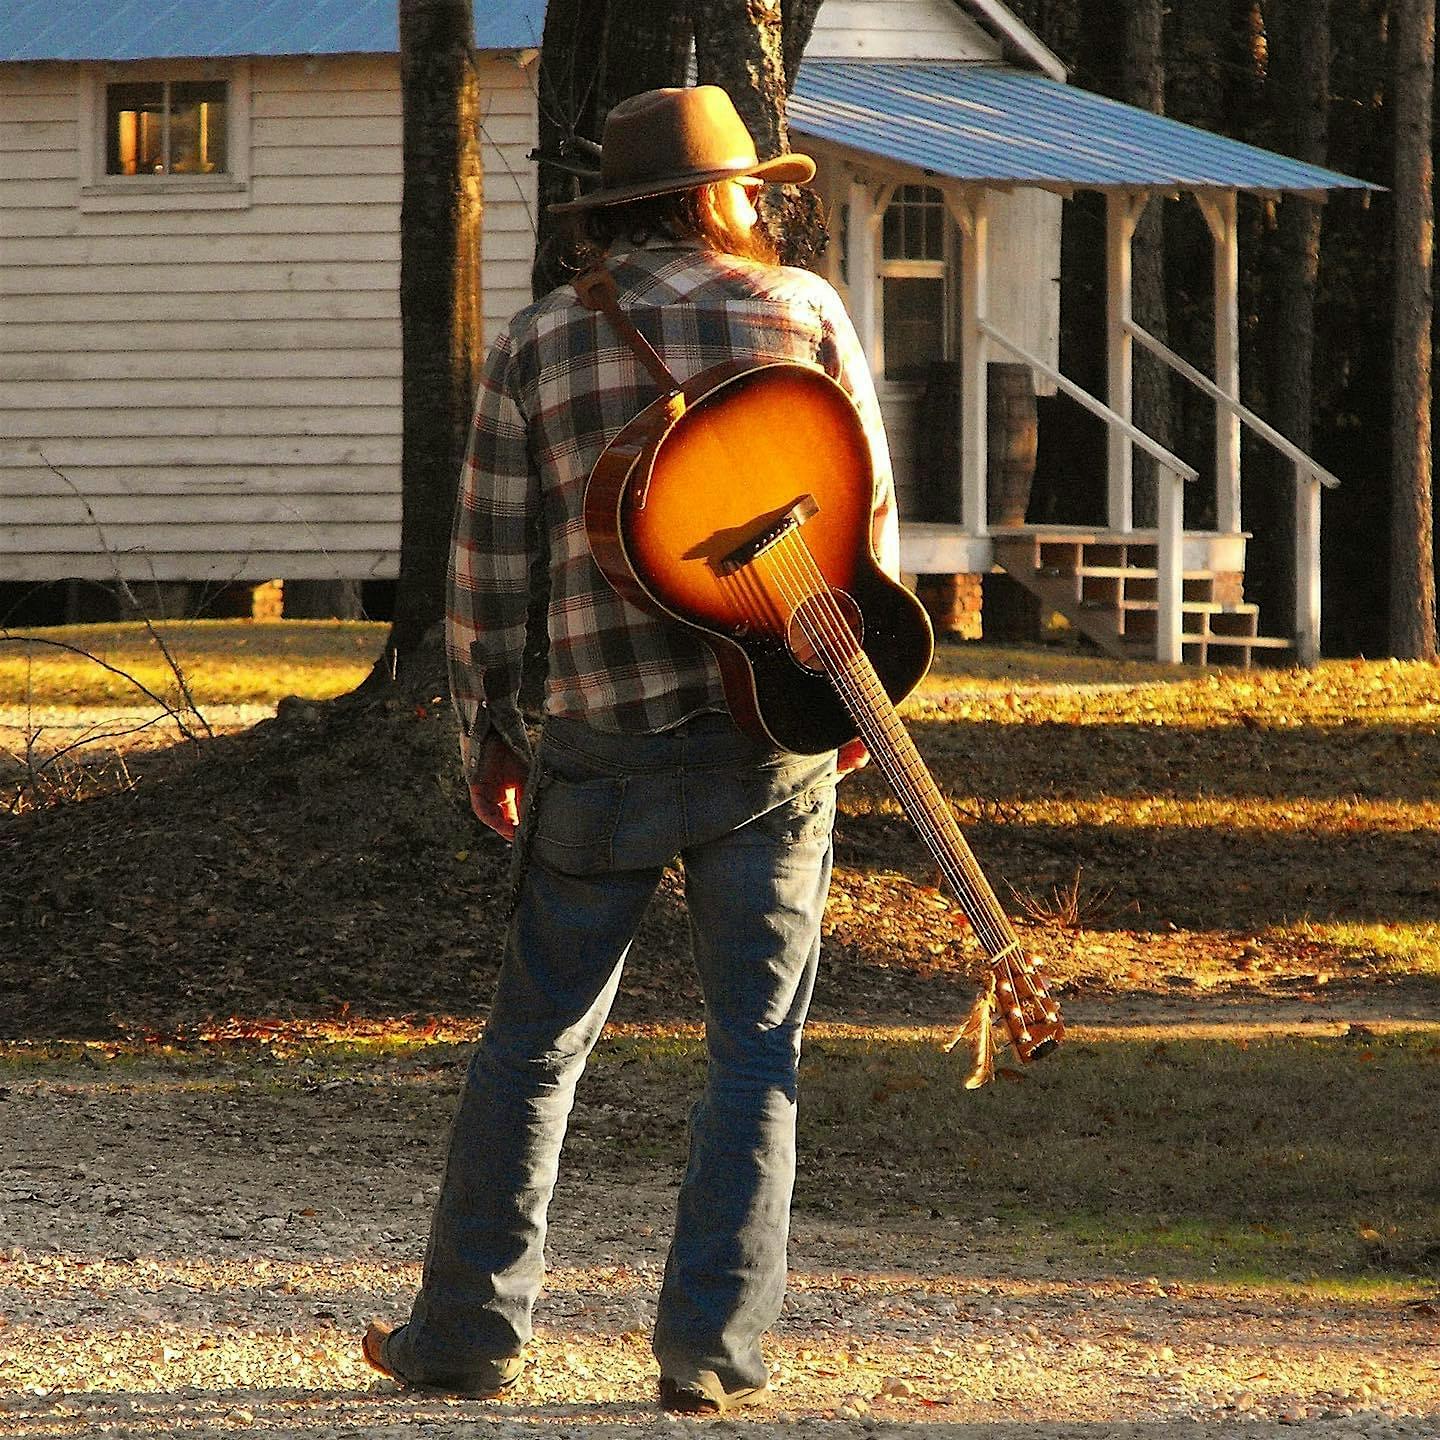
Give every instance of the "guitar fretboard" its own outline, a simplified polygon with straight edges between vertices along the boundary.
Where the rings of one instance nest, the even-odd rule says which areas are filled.
[[[925,764],[876,671],[796,526],[754,557],[768,582],[802,633],[914,827],[930,851],[988,956],[993,960],[1019,947],[1015,932],[960,829],[952,809]]]
[[[872,662],[858,644],[852,644],[852,652],[830,676],[876,763],[899,798],[912,824],[930,851],[985,950],[992,959],[1019,944],[1012,926],[957,823],[952,809],[923,760],[885,690]]]

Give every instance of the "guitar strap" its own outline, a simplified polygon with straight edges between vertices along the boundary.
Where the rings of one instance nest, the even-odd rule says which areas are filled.
[[[681,383],[669,369],[651,344],[639,331],[619,307],[617,285],[611,273],[602,267],[595,267],[577,277],[573,285],[581,304],[587,308],[603,314],[617,334],[628,344],[647,371],[666,395],[675,397],[681,390]]]

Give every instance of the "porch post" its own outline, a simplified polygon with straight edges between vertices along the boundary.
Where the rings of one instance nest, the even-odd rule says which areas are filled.
[[[1128,327],[1132,318],[1132,247],[1135,230],[1149,195],[1112,190],[1106,193],[1107,221],[1107,403],[1126,423],[1133,420],[1133,341]],[[1133,453],[1131,441],[1121,428],[1112,424],[1107,431],[1107,509],[1109,529],[1129,533],[1133,523]]]
[[[883,346],[878,321],[877,289],[876,236],[884,211],[877,203],[880,191],[856,177],[851,179],[848,198],[847,251],[846,255],[851,316],[872,373],[878,376],[883,372]]]
[[[1198,195],[1197,199],[1210,229],[1214,245],[1214,291],[1215,383],[1236,404],[1240,399],[1240,347],[1238,309],[1238,232],[1236,191]],[[1241,423],[1238,413],[1230,406],[1216,405],[1216,523],[1218,532],[1235,535],[1241,533]]]
[[[1300,665],[1311,668],[1320,660],[1321,597],[1321,482],[1315,471],[1297,462],[1295,469],[1295,635],[1296,657]]]
[[[989,341],[980,324],[988,318],[988,193],[977,187],[952,200],[951,209],[962,231],[961,298],[961,357],[962,369],[960,429],[962,446],[961,519],[966,531],[977,536],[988,536],[987,493],[987,373]]]
[[[1185,483],[1183,477],[1164,465],[1157,465],[1158,498],[1156,659],[1164,663],[1179,664],[1183,662],[1183,570],[1184,548],[1183,520]]]

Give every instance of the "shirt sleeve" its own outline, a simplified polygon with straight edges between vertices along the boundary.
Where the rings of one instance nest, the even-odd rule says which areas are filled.
[[[822,367],[841,385],[857,408],[869,444],[874,485],[874,507],[872,515],[872,547],[883,572],[898,580],[900,569],[898,514],[891,461],[883,420],[870,369],[859,338],[839,296],[831,290],[823,308],[823,332],[820,360]]]
[[[475,777],[482,741],[494,731],[523,759],[531,753],[518,699],[526,635],[534,520],[539,508],[539,482],[531,462],[526,419],[514,392],[513,340],[508,330],[490,349],[483,369],[457,498],[448,575],[446,643],[452,701],[459,717],[461,758],[467,782]]]

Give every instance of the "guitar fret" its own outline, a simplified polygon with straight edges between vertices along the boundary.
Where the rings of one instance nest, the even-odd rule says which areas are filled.
[[[998,932],[1000,944],[992,959],[1019,945],[1010,922],[968,846],[950,809],[889,699],[869,657],[858,648],[846,658],[843,668],[848,677],[860,683],[856,698],[864,701],[867,713],[894,746],[915,801],[925,818],[911,817],[958,895],[969,898],[981,914],[969,917],[978,935],[985,939],[981,918]],[[927,835],[925,821],[933,828]]]

